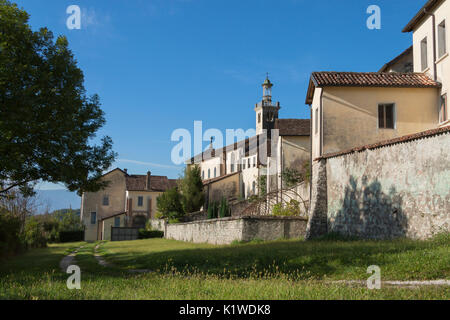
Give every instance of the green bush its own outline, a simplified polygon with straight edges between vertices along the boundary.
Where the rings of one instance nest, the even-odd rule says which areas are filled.
[[[300,206],[300,202],[293,199],[287,204],[287,205],[283,207],[282,203],[275,204],[272,210],[272,214],[275,216],[300,216],[301,214]]]
[[[27,248],[39,248],[46,247],[47,243],[47,240],[43,226],[42,222],[39,222],[37,218],[33,216],[28,219],[25,224],[24,231],[24,237],[25,243]]]
[[[216,202],[213,202],[209,205],[208,210],[208,214],[207,218],[210,219],[214,219],[218,218],[218,206]]]
[[[219,217],[222,218],[231,216],[231,213],[230,208],[227,201],[224,196],[221,201],[220,207],[219,210]]]
[[[3,257],[15,254],[19,252],[23,249],[23,242],[21,238],[21,227],[22,223],[18,217],[12,215],[5,211],[0,211],[0,257]]]
[[[153,230],[151,231],[143,229],[140,229],[138,239],[142,239],[159,238],[163,238],[164,236],[164,232],[162,231]]]
[[[59,242],[63,243],[70,242],[75,242],[84,241],[84,232],[83,230],[80,230],[76,231],[60,231],[59,234]]]

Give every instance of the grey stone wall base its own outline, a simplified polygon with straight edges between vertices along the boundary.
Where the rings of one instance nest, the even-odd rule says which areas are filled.
[[[327,224],[327,175],[326,160],[322,158],[322,160],[314,162],[312,166],[311,201],[309,214],[309,218],[307,226],[305,239],[310,240],[325,235],[328,229]]]

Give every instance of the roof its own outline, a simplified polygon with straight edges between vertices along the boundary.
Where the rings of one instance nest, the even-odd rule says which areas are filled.
[[[221,176],[214,178],[213,178],[206,180],[203,181],[203,185],[207,185],[213,183],[227,178],[233,176],[237,174],[240,174],[240,171],[236,171],[236,172]]]
[[[307,93],[306,104],[311,104],[313,97],[315,87],[387,87],[410,88],[440,88],[441,84],[434,81],[425,74],[423,73],[400,73],[360,72],[313,72],[311,78]]]
[[[158,176],[150,175],[150,189],[148,190],[146,187],[147,175],[126,175],[126,188],[128,191],[165,191],[177,186],[177,180],[169,179],[165,176]]]
[[[407,135],[392,139],[379,142],[372,144],[357,147],[343,151],[334,153],[330,153],[326,154],[321,157],[317,158],[316,160],[332,158],[351,153],[364,151],[365,150],[370,150],[379,148],[400,143],[406,142],[423,138],[442,134],[450,132],[450,125],[444,127],[433,129],[421,132]]]
[[[203,152],[196,155],[187,162],[191,164],[198,163],[218,157],[225,152],[232,151],[244,146],[245,152],[245,156],[249,156],[258,152],[257,146],[266,143],[267,145],[267,155],[270,156],[271,148],[271,139],[267,137],[263,134],[260,134],[240,141],[233,144],[230,144],[224,147],[216,149],[209,148]]]
[[[390,67],[394,65],[399,61],[406,56],[413,53],[413,46],[410,46],[409,48],[404,51],[399,55],[392,60],[385,64],[379,71],[380,72],[386,72]]]
[[[279,129],[279,136],[310,136],[310,119],[277,119],[275,122],[275,129]]]
[[[411,32],[422,20],[427,14],[427,12],[429,12],[433,10],[437,5],[441,4],[444,0],[429,0],[419,11],[413,18],[404,28],[401,32]]]

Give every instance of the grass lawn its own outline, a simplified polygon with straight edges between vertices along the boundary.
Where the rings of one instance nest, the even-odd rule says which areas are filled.
[[[76,254],[76,263],[81,269],[81,290],[67,290],[66,285],[67,275],[59,270],[59,263],[63,256],[81,244],[50,245],[47,249],[34,250],[0,264],[0,299],[450,299],[450,286],[435,286],[415,288],[394,288],[384,287],[380,290],[369,290],[364,287],[335,283],[334,280],[366,280],[369,276],[366,272],[368,265],[378,265],[381,269],[382,280],[419,280],[450,279],[450,237],[446,235],[429,241],[396,240],[392,241],[314,241],[310,242],[287,240],[264,243],[254,243],[220,246],[187,243],[162,239],[156,239],[122,242],[107,242],[102,244],[100,252],[113,267],[100,267],[93,254],[95,244],[88,244]],[[127,269],[150,269],[155,272],[144,274],[131,274]]]

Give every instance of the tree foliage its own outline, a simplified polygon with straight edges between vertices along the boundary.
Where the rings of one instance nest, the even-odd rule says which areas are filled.
[[[23,194],[32,194],[33,183],[40,180],[54,183],[61,182],[71,191],[97,191],[108,183],[99,181],[103,171],[108,169],[114,161],[116,155],[112,150],[112,139],[107,136],[101,138],[98,145],[93,144],[96,133],[105,123],[104,115],[97,95],[88,96],[85,89],[83,72],[79,69],[65,37],[61,36],[55,40],[52,32],[45,28],[33,32],[28,24],[29,15],[7,0],[0,0],[0,173],[0,196],[18,186]]]
[[[157,199],[157,203],[158,217],[160,218],[177,219],[184,214],[183,208],[181,202],[181,196],[177,189],[178,188],[173,188],[166,191],[160,195]]]
[[[201,176],[201,170],[199,166],[187,166],[184,173],[184,177],[180,180],[179,185],[182,196],[182,205],[185,213],[190,213],[199,211],[204,204],[205,200],[203,189],[203,184]]]

